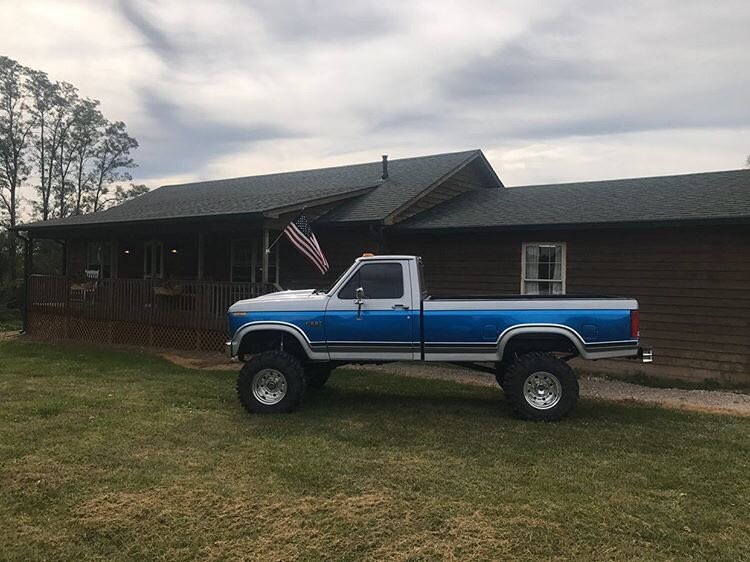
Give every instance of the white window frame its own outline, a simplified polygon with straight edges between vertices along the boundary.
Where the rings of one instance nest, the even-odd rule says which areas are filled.
[[[230,259],[229,274],[230,282],[235,282],[234,278],[235,256],[235,245],[239,243],[251,243],[251,279],[250,283],[260,283],[261,279],[258,279],[257,270],[262,268],[263,260],[262,251],[263,253],[262,239],[258,238],[237,238],[230,241]],[[280,270],[280,250],[277,243],[272,249],[272,256],[274,260],[274,264],[275,274],[273,279],[269,277],[269,282],[279,286]],[[271,265],[269,259],[269,266]]]
[[[105,240],[97,240],[86,243],[86,271],[92,271],[95,269],[99,272],[99,278],[105,278],[104,269],[105,261],[109,261],[109,274],[106,278],[113,278],[113,264],[115,260],[113,260],[112,242]],[[93,262],[90,258],[91,250],[93,246],[99,246],[98,257],[98,262]],[[95,268],[93,267],[95,263],[99,267]]]
[[[163,242],[158,240],[150,240],[145,242],[144,243],[144,261],[143,274],[144,278],[164,278],[164,261]],[[148,265],[148,255],[147,248],[151,247],[151,263]],[[159,268],[159,273],[154,275],[155,266],[158,262]],[[158,250],[158,256],[156,253]],[[150,273],[148,272],[150,268]]]
[[[527,242],[522,244],[521,255],[520,290],[521,295],[531,294],[525,291],[525,286],[527,282],[540,282],[547,283],[554,282],[561,283],[562,289],[561,295],[567,294],[566,280],[567,274],[567,242]],[[526,279],[526,249],[530,246],[550,246],[561,247],[562,252],[561,267],[561,280],[541,279]]]
[[[232,239],[230,243],[230,261],[229,276],[230,282],[235,282],[234,276],[235,262],[235,255],[236,247],[240,244],[249,243],[251,248],[251,259],[249,264],[251,276],[250,283],[255,283],[256,274],[255,274],[257,263],[257,240],[253,238],[239,238],[235,239]]]

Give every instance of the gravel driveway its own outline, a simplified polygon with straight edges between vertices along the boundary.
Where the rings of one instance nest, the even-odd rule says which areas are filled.
[[[642,386],[625,382],[588,376],[580,376],[580,391],[582,397],[602,400],[635,402],[679,409],[746,416],[750,416],[750,395],[728,391],[667,389]],[[466,384],[495,387],[497,383],[492,375],[451,366],[438,364],[428,366],[424,365],[403,363],[395,363],[378,366],[351,366],[347,367],[429,379],[449,380]]]

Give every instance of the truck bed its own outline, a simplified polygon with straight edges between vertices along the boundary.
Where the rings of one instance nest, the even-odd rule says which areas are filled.
[[[494,295],[490,294],[488,295],[456,295],[438,296],[428,295],[422,300],[429,301],[454,301],[458,300],[479,301],[485,300],[489,301],[506,300],[600,300],[604,299],[611,300],[632,300],[627,297],[583,294],[545,295],[498,294]]]

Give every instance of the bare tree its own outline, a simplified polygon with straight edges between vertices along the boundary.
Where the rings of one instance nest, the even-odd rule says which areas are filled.
[[[126,188],[120,185],[116,186],[113,196],[105,200],[103,204],[100,208],[103,209],[112,206],[118,205],[128,200],[135,198],[148,192],[149,188],[144,184],[136,184],[130,183],[130,185]]]
[[[749,154],[746,159],[745,162],[745,166],[746,168],[750,168],[750,154]]]
[[[71,137],[71,131],[78,117],[80,102],[77,89],[69,83],[64,82],[59,84],[61,95],[60,111],[62,115],[60,122],[60,141],[55,159],[56,165],[55,187],[56,201],[55,205],[58,217],[63,217],[69,214],[69,199],[73,190],[69,177],[75,159],[74,154],[73,141]]]
[[[31,76],[28,85],[28,91],[31,102],[31,111],[34,121],[34,145],[35,149],[34,162],[39,175],[39,185],[35,186],[39,196],[34,206],[42,220],[47,220],[56,214],[59,218],[66,215],[66,199],[72,188],[67,178],[73,164],[70,153],[69,133],[74,121],[78,98],[77,89],[69,83],[52,83],[44,72],[30,70]]]
[[[76,112],[76,117],[70,132],[71,154],[73,161],[74,186],[73,191],[72,214],[78,215],[88,211],[87,198],[94,185],[95,174],[92,163],[97,146],[102,136],[106,121],[98,108],[99,102],[94,100],[84,99],[79,102]]]
[[[98,101],[80,97],[76,88],[68,83],[51,81],[46,73],[26,68],[10,58],[0,56],[0,227],[14,227],[18,222],[21,184],[33,173],[37,195],[33,203],[34,212],[43,220],[95,211],[138,195],[147,190],[145,186],[124,184],[132,179],[128,171],[136,165],[130,153],[139,145],[129,134],[123,121],[108,122],[100,111]],[[13,236],[6,236],[0,244],[8,247],[8,263],[16,264],[17,246]],[[15,279],[15,266],[10,268],[10,280]]]
[[[107,125],[100,141],[94,151],[93,164],[95,175],[94,183],[89,202],[91,211],[95,212],[101,210],[104,204],[111,185],[118,182],[129,181],[133,177],[125,170],[137,166],[130,155],[130,151],[138,147],[137,141],[128,134],[125,124],[121,120]]]
[[[36,188],[40,196],[40,200],[35,205],[43,220],[49,219],[50,199],[51,194],[53,158],[56,151],[59,135],[53,119],[53,110],[58,104],[58,90],[57,85],[50,82],[46,73],[39,71],[31,71],[28,87],[31,100],[30,104],[36,130],[34,141],[34,162],[38,171],[40,184]]]
[[[28,71],[15,61],[0,55],[0,203],[4,209],[6,225],[13,228],[17,223],[20,186],[30,172],[27,160],[27,152],[33,121],[28,115],[28,109],[24,94],[28,78]],[[9,270],[9,280],[15,280],[16,275],[15,266],[17,250],[16,242],[13,236],[8,236]]]

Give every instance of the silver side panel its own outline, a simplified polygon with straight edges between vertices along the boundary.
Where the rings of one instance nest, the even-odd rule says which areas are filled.
[[[490,353],[483,352],[481,353],[432,353],[425,351],[425,361],[436,362],[459,362],[463,361],[472,362],[495,362],[499,361],[499,357],[496,352]]]
[[[406,355],[405,353],[395,352],[380,352],[374,351],[372,352],[333,352],[325,355],[330,357],[331,360],[353,361],[408,361],[414,361],[413,354]]]
[[[637,346],[630,348],[624,348],[619,350],[605,351],[589,351],[582,355],[583,358],[590,360],[620,358],[633,358],[638,356],[638,347]]]

